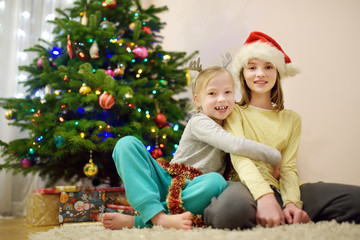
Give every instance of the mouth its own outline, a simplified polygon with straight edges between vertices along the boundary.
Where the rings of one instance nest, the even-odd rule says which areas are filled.
[[[227,109],[229,107],[227,106],[217,106],[219,107],[215,107],[215,110],[223,111]]]
[[[267,81],[263,80],[257,80],[259,81],[254,81],[255,84],[264,84],[269,83]]]

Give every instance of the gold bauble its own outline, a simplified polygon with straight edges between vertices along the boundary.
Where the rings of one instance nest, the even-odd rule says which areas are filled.
[[[11,120],[14,119],[13,113],[14,115],[14,110],[10,109],[8,110],[6,110],[5,113],[5,117],[7,120]]]
[[[80,89],[79,88],[79,93],[83,95],[86,95],[91,92],[91,88],[84,83]]]
[[[85,175],[89,177],[93,177],[94,176],[98,173],[98,169],[97,164],[96,166],[90,158],[89,163],[85,164],[84,168],[83,169]]]

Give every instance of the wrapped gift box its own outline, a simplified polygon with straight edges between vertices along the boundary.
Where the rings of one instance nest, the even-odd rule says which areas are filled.
[[[138,215],[138,212],[134,210],[131,206],[118,205],[114,204],[106,204],[106,212],[118,212],[129,215]]]
[[[125,189],[122,187],[115,187],[113,188],[107,188],[103,189],[106,193],[106,204],[113,204],[117,205],[130,206],[126,196]]]
[[[59,223],[80,222],[99,221],[102,215],[105,211],[105,191],[101,190],[87,190],[83,190],[71,192],[60,192],[59,219]]]
[[[56,192],[54,188],[49,188],[47,189],[39,189],[34,191],[34,193],[29,195],[27,199],[27,206],[26,211],[27,213],[26,218],[28,226],[50,226],[59,225],[59,196],[60,194]]]

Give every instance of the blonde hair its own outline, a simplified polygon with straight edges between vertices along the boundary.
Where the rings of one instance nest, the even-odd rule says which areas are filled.
[[[270,99],[273,106],[273,110],[276,111],[280,111],[284,109],[284,98],[281,83],[281,78],[279,73],[277,73],[277,77],[276,82],[274,86],[271,90],[271,94]],[[241,92],[241,96],[242,96],[240,101],[238,104],[246,109],[250,103],[251,97],[251,91],[249,87],[247,86],[243,73],[244,68],[241,68],[241,69],[238,76],[240,80]]]
[[[196,105],[194,98],[195,94],[199,94],[201,90],[205,88],[210,80],[218,74],[224,72],[228,73],[231,78],[233,82],[233,87],[235,84],[234,80],[230,72],[226,69],[222,67],[218,66],[210,66],[212,67],[208,67],[201,71],[199,73],[191,82],[192,99],[190,105],[187,107],[190,109],[188,109],[190,113],[198,113],[200,112],[200,108]]]

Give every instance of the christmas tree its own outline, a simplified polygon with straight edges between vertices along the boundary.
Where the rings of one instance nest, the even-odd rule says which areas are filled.
[[[30,76],[23,83],[27,89],[27,96],[23,98],[0,98],[0,106],[6,110],[5,117],[10,121],[9,125],[15,126],[28,133],[28,137],[7,142],[0,141],[2,154],[5,161],[0,168],[24,174],[37,172],[48,181],[48,186],[53,185],[57,180],[76,181],[85,178],[92,178],[95,185],[101,182],[110,181],[113,187],[120,183],[111,155],[117,140],[127,135],[131,135],[140,138],[154,158],[160,157],[171,160],[184,128],[185,109],[186,99],[177,99],[176,94],[185,91],[190,77],[186,68],[182,67],[197,53],[188,56],[183,52],[170,52],[162,49],[159,31],[166,25],[155,15],[167,10],[167,6],[159,7],[151,6],[144,10],[139,0],[80,0],[75,2],[73,8],[63,10],[55,9],[60,16],[49,22],[55,25],[54,32],[55,38],[51,43],[40,39],[40,43],[27,50],[38,55],[29,66],[20,66],[19,70],[27,72]]]

